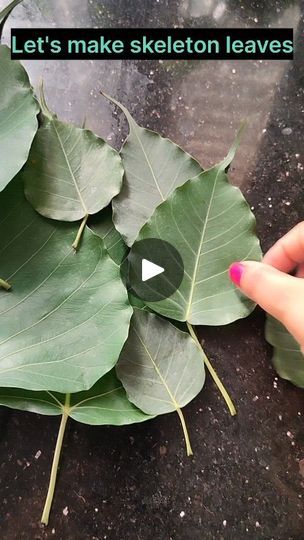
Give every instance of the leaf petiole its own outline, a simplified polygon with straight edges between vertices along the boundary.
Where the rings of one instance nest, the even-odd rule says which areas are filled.
[[[48,525],[50,512],[53,500],[56,482],[60,457],[67,421],[69,417],[70,405],[70,394],[66,394],[66,398],[64,406],[59,430],[55,449],[51,472],[48,491],[43,512],[41,520],[41,524]]]
[[[204,352],[199,341],[195,332],[191,324],[187,322],[187,326],[190,334],[200,349],[203,360],[209,372],[212,377],[214,382],[218,388],[224,399],[232,416],[237,415],[236,410],[234,405],[226,389],[221,381],[218,376],[211,363]]]
[[[175,409],[177,410],[178,416],[179,416],[183,431],[186,445],[187,455],[188,456],[192,456],[193,454],[188,431],[184,416],[182,410],[179,408]]]
[[[85,227],[89,216],[90,215],[86,214],[82,221],[80,226],[76,237],[74,243],[73,241],[72,247],[77,251],[79,244],[80,241]]]
[[[0,278],[0,287],[1,287],[8,291],[9,290],[11,289],[11,285],[6,281]]]

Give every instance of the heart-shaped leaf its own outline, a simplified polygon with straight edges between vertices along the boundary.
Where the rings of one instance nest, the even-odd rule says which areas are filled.
[[[168,139],[162,137],[157,133],[139,126],[132,117],[127,109],[113,98],[102,94],[120,108],[126,116],[129,124],[130,132],[121,151],[125,175],[123,186],[121,192],[113,201],[114,221],[116,228],[122,235],[127,244],[131,247],[141,228],[152,215],[155,208],[169,196],[176,187],[181,185],[187,180],[200,173],[202,169],[198,163],[187,153]]]
[[[13,285],[13,292],[0,292],[0,386],[20,387],[31,390],[50,390],[62,392],[75,392],[90,388],[98,379],[115,365],[123,344],[127,337],[132,310],[129,304],[126,291],[121,281],[118,267],[109,257],[101,239],[89,230],[85,230],[82,250],[76,254],[71,247],[71,240],[75,234],[75,225],[55,222],[40,217],[25,200],[21,184],[17,178],[0,196],[0,273]]]
[[[112,208],[113,207],[109,206],[91,218],[89,226],[94,232],[96,234],[102,238],[109,254],[116,264],[120,265],[125,258],[128,252],[128,249],[122,238],[120,234],[116,229],[113,223],[112,218]]]
[[[156,209],[151,219],[141,230],[138,239],[158,238],[168,242],[176,248],[182,257],[185,271],[183,280],[178,290],[167,299],[148,304],[155,311],[167,317],[197,325],[223,325],[248,315],[253,309],[255,305],[241,294],[229,279],[227,270],[232,262],[249,259],[259,260],[261,256],[260,245],[255,233],[255,218],[239,189],[230,185],[225,171],[233,159],[238,142],[238,137],[226,158],[219,164],[188,181],[182,186],[176,189],[172,195]]]
[[[297,386],[304,388],[304,356],[298,343],[282,324],[274,318],[268,315],[266,323],[266,340],[274,347],[273,362],[275,369],[282,378],[290,381]]]
[[[134,404],[147,414],[152,415],[157,415],[176,411],[179,415],[184,431],[188,455],[192,454],[190,442],[181,408],[188,404],[200,391],[204,385],[205,377],[204,363],[202,359],[202,353],[192,338],[186,333],[181,331],[169,322],[151,313],[141,310],[135,309],[132,317],[129,336],[123,348],[116,369],[119,378],[122,382],[130,400]]]
[[[10,57],[10,49],[4,45],[0,45],[0,154],[0,191],[3,190],[12,179],[19,171],[27,160],[32,142],[38,126],[37,115],[39,111],[39,107],[37,102],[34,97],[28,76],[22,65],[17,61],[12,61]]]
[[[54,456],[48,492],[42,516],[42,523],[48,524],[54,493],[61,450],[67,421],[69,417],[86,424],[95,425],[114,425],[119,426],[148,420],[152,417],[145,414],[130,403],[122,386],[115,376],[116,371],[112,370],[98,381],[89,391],[72,394],[62,394],[47,392],[34,392],[13,388],[0,388],[0,404],[12,408],[47,415],[62,415]]]
[[[41,96],[41,104],[42,110],[41,123],[33,143],[28,162],[22,172],[25,185],[25,193],[28,200],[39,213],[46,217],[64,221],[74,221],[82,219],[96,213],[109,204],[113,197],[119,193],[121,187],[123,175],[123,168],[119,154],[103,140],[88,130],[76,127],[58,120],[55,114],[48,110],[42,89]]]

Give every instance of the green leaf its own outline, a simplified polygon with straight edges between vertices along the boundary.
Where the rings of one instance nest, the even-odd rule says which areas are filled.
[[[90,390],[71,394],[68,408],[66,408],[66,395],[54,392],[46,391],[33,391],[16,388],[0,388],[0,405],[15,409],[46,415],[61,415],[65,410],[68,416],[79,422],[91,425],[114,425],[118,426],[147,420],[151,418],[130,403],[126,396],[125,390],[115,375],[115,370],[112,370],[102,377]]]
[[[188,404],[200,391],[204,385],[205,377],[204,363],[202,359],[201,352],[191,337],[186,333],[179,330],[175,326],[155,315],[142,310],[135,309],[131,322],[129,337],[123,348],[116,368],[117,374],[124,386],[129,400],[147,414],[152,415],[157,415],[176,411],[179,415],[184,431],[188,455],[192,453],[189,438],[181,408]]]
[[[128,253],[129,249],[123,240],[122,237],[115,227],[112,220],[112,210],[111,206],[109,206],[97,214],[90,219],[89,227],[93,230],[93,232],[102,238],[109,254],[116,264],[121,265]],[[129,293],[129,300],[131,305],[140,309],[145,309],[146,305],[143,301]]]
[[[1,40],[3,28],[6,21],[13,9],[24,0],[14,0],[6,7],[0,11],[0,40]]]
[[[121,281],[118,267],[109,257],[101,239],[86,228],[84,234],[84,245],[77,255],[70,245],[75,233],[75,225],[47,220],[34,211],[24,197],[21,182],[15,181],[0,195],[0,273],[12,286],[12,292],[0,292],[0,386],[24,388],[30,390],[49,390],[61,392],[75,392],[90,388],[99,378],[114,366],[128,334],[129,323],[132,312],[125,289]]]
[[[41,521],[47,526],[54,495],[59,462],[67,421],[69,417],[86,424],[95,425],[114,425],[119,426],[148,420],[152,417],[145,414],[130,403],[121,384],[112,370],[98,381],[89,391],[72,394],[62,394],[47,392],[33,392],[16,388],[0,388],[0,405],[12,408],[47,415],[61,415],[61,421],[55,450],[48,491]]]
[[[129,249],[123,240],[122,237],[115,227],[112,220],[112,207],[109,206],[97,214],[90,219],[89,226],[93,232],[102,238],[109,254],[116,264],[121,265],[128,253]],[[129,300],[131,305],[140,309],[145,309],[145,305],[143,301],[129,293]]]
[[[156,132],[139,127],[126,108],[111,97],[102,94],[120,108],[126,116],[129,124],[130,132],[121,151],[121,155],[125,171],[125,177],[122,190],[113,202],[113,212],[115,226],[122,235],[127,244],[131,247],[141,228],[152,215],[155,208],[169,196],[177,186],[182,185],[185,181],[201,172],[202,168],[190,155],[168,139],[162,137]]]
[[[43,216],[62,221],[76,221],[98,212],[109,204],[113,197],[119,193],[122,184],[123,168],[119,154],[103,140],[88,130],[76,127],[58,120],[55,114],[51,113],[47,107],[42,90],[41,101],[42,113],[41,122],[30,153],[29,159],[22,173],[25,184],[25,195],[34,208]]]
[[[237,138],[227,157],[219,164],[195,177],[176,189],[172,195],[156,209],[151,219],[141,230],[138,239],[159,238],[172,244],[179,252],[183,260],[185,270],[184,277],[179,289],[167,299],[147,304],[155,311],[167,317],[197,325],[224,325],[249,314],[256,307],[249,299],[245,298],[229,279],[227,270],[232,262],[249,259],[258,261],[261,256],[260,245],[255,233],[255,218],[239,189],[230,185],[225,171],[232,161],[238,142]]]
[[[280,377],[281,377],[290,381],[297,386],[304,388],[304,356],[297,341],[293,337],[282,324],[271,316],[267,315],[266,328],[266,340],[274,347],[273,362],[274,366]]]
[[[112,208],[113,207],[109,206],[91,218],[89,225],[93,232],[102,238],[109,254],[116,264],[120,265],[127,255],[128,251],[128,248],[124,242],[120,234],[116,229],[113,223],[112,218]]]
[[[32,142],[38,126],[37,115],[39,111],[39,107],[37,102],[34,97],[30,82],[26,72],[22,65],[17,61],[12,61],[10,57],[10,49],[4,45],[0,45],[0,158],[0,190],[1,192],[19,171],[27,160]]]

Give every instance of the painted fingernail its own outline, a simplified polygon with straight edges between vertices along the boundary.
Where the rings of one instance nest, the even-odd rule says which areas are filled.
[[[229,276],[232,282],[238,286],[240,285],[241,278],[245,268],[243,264],[239,262],[236,262],[232,264],[229,269]]]

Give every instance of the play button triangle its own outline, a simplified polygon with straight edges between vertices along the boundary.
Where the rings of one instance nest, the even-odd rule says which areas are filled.
[[[164,272],[165,270],[164,268],[146,259],[142,259],[142,281],[144,282]]]

